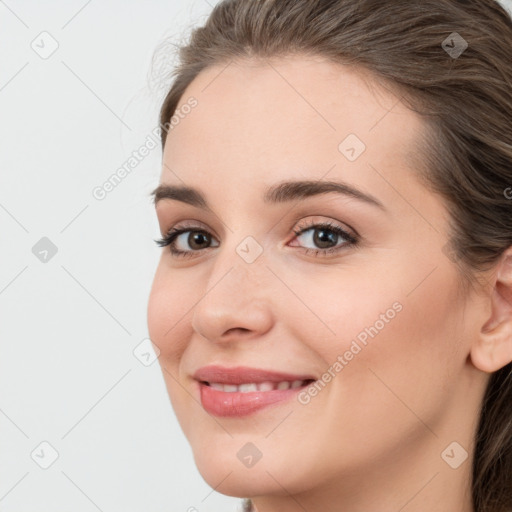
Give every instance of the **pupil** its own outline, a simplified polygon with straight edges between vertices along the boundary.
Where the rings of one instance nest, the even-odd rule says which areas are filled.
[[[199,238],[199,245],[201,244],[201,240],[200,239],[202,238],[208,240],[208,236],[207,238],[204,233],[198,232],[194,232],[189,235],[189,237],[188,242],[191,247],[194,247],[194,245]]]
[[[336,240],[337,234],[331,231],[322,229],[323,230],[316,230],[317,233],[319,233],[319,236],[315,235],[314,238],[314,243],[318,245],[321,248],[328,248],[328,245],[326,246],[322,244],[328,243],[327,244],[331,243],[336,244]],[[330,233],[330,236],[326,236],[325,233]]]

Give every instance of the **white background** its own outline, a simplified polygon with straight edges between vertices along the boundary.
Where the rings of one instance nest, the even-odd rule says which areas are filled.
[[[158,183],[162,159],[159,144],[102,202],[93,197],[92,190],[106,181],[145,142],[158,122],[158,111],[163,92],[150,74],[153,51],[169,35],[177,44],[193,26],[203,23],[216,0],[109,0],[31,2],[0,0],[0,507],[0,512],[39,512],[72,510],[76,512],[188,511],[211,512],[239,510],[240,500],[216,494],[202,479],[194,465],[192,453],[171,409],[158,362],[145,367],[132,352],[148,336],[146,318],[147,301],[160,250],[152,240],[160,236],[149,193]],[[42,263],[31,250],[45,236],[57,247],[57,254]],[[52,41],[40,33],[46,30],[60,46],[47,60],[40,57],[31,47],[32,41],[48,49]],[[58,452],[58,459],[46,470],[37,465],[50,462],[52,452],[44,440]]]

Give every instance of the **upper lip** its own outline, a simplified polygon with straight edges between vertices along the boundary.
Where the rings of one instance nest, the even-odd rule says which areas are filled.
[[[198,369],[193,376],[198,381],[237,385],[248,383],[275,382],[303,380],[316,380],[313,376],[305,374],[292,374],[269,370],[241,366],[233,367],[224,367],[216,365],[210,365]]]

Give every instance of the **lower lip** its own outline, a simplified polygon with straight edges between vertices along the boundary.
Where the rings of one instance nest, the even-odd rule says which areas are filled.
[[[224,417],[241,417],[246,416],[269,406],[288,400],[299,392],[303,390],[306,386],[291,389],[281,390],[275,390],[263,392],[226,392],[217,390],[201,382],[199,382],[201,402],[204,409],[209,413],[215,416]]]

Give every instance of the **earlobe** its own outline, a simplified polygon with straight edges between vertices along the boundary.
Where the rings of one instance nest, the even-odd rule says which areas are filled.
[[[477,339],[471,349],[471,359],[473,364],[482,371],[492,373],[512,362],[512,246],[502,256],[498,264],[494,278],[494,285],[489,299],[491,303],[491,315],[482,327]]]

